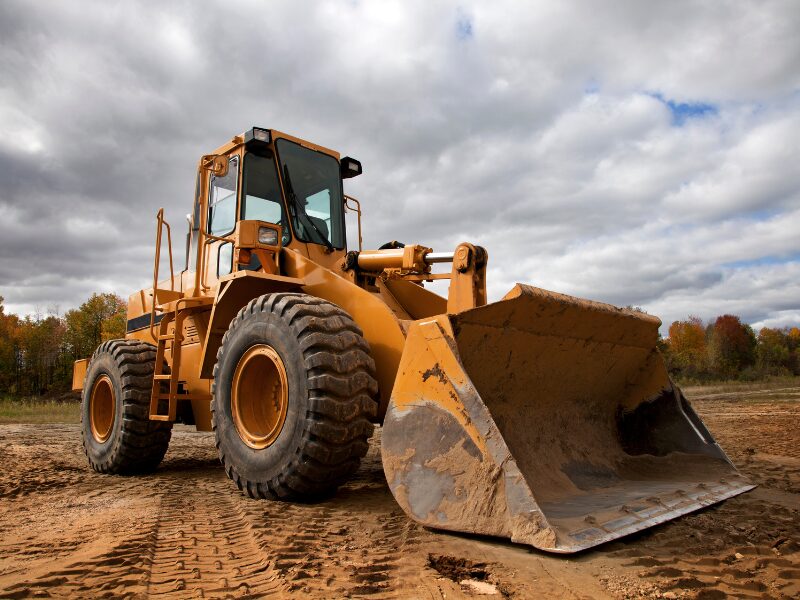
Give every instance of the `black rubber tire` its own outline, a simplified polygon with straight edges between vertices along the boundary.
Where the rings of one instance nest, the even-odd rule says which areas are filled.
[[[330,494],[359,468],[361,458],[366,454],[376,412],[378,387],[374,374],[375,368],[368,344],[352,318],[338,306],[316,297],[300,293],[274,293],[256,298],[243,308],[233,320],[218,350],[212,386],[212,424],[220,459],[228,476],[243,491],[253,498],[310,500]],[[268,344],[279,354],[286,371],[288,387],[288,408],[283,428],[270,446],[257,450],[246,445],[239,435],[231,414],[231,385],[237,364],[247,350],[256,344]]]
[[[83,447],[90,464],[96,472],[114,474],[129,474],[151,472],[158,466],[167,451],[171,435],[172,423],[149,421],[149,407],[156,352],[155,346],[135,340],[111,340],[100,345],[90,360],[82,396],[81,417]],[[109,437],[103,442],[99,442],[91,433],[89,408],[91,391],[97,378],[106,374],[114,388],[115,404],[115,417]]]

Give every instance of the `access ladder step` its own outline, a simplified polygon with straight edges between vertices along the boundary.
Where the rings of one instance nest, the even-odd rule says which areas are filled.
[[[172,374],[157,374],[153,376],[154,381],[155,380],[170,380],[172,376],[170,375]]]
[[[155,301],[157,305],[161,305],[181,299],[184,295],[179,291],[158,288],[154,290]]]

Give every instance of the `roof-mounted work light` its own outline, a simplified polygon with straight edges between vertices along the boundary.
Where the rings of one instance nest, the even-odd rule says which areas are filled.
[[[363,173],[361,162],[350,157],[345,157],[341,159],[340,164],[341,175],[343,179],[347,178],[351,178]]]
[[[244,144],[247,150],[259,154],[264,154],[268,152],[271,141],[271,131],[268,129],[254,127],[245,133],[244,138]]]

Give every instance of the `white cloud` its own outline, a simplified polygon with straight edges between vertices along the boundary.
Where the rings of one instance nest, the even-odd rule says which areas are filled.
[[[769,316],[759,321],[753,323],[752,326],[757,330],[766,327],[773,328],[796,327],[800,327],[800,310],[786,310],[784,311],[776,311],[769,313]]]

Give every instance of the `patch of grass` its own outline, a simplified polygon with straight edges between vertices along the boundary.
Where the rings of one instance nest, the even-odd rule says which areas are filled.
[[[5,397],[0,399],[0,423],[80,423],[80,403],[66,402],[50,399],[46,400],[33,398],[19,399]]]
[[[720,393],[739,393],[753,391],[777,390],[791,388],[796,388],[800,387],[800,377],[775,377],[764,381],[755,382],[733,381],[718,381],[699,384],[693,381],[687,382],[677,381],[680,388],[688,395],[702,395]]]

